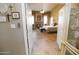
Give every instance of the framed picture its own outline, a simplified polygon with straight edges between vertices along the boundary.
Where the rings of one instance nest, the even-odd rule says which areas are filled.
[[[2,22],[6,22],[7,21],[6,16],[0,16],[0,24]]]
[[[37,18],[37,22],[40,22],[41,18],[41,15],[38,15]]]
[[[12,12],[12,19],[20,19],[20,13],[18,12]]]

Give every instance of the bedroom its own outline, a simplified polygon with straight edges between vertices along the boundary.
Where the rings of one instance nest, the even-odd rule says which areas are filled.
[[[57,34],[58,19],[58,13],[60,9],[64,6],[64,4],[60,4],[46,3],[28,3],[28,5],[27,10],[28,8],[27,14],[29,17],[27,19],[27,26],[28,34],[29,46],[29,50],[30,54],[54,54],[54,55],[58,53],[59,52],[57,42],[56,44]]]

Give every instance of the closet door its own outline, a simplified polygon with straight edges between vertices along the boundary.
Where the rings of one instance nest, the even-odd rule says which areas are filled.
[[[61,45],[63,37],[63,32],[64,26],[63,28],[64,20],[65,16],[64,18],[65,14],[64,13],[65,9],[65,5],[59,12],[59,16],[58,23],[58,29],[57,38],[57,42],[58,44],[60,49],[61,49]]]
[[[59,15],[58,23],[58,27],[57,40],[58,45],[61,51],[60,54],[65,54],[65,50],[66,50],[64,43],[64,41],[67,41],[68,32],[69,22],[70,14],[71,4],[65,4],[63,8],[60,10]]]
[[[67,40],[68,27],[69,21],[70,9],[70,4],[65,4],[63,8],[60,10],[59,14],[58,25],[58,29],[57,38],[57,42],[59,46],[60,50],[61,49],[63,48],[61,46],[63,41],[66,40]]]

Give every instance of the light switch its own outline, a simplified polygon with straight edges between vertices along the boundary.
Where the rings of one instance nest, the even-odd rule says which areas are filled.
[[[16,28],[16,25],[15,24],[11,24],[11,28]]]

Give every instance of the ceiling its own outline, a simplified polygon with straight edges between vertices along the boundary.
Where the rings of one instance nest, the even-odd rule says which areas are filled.
[[[45,12],[50,11],[58,4],[56,3],[29,3],[30,8],[34,11],[39,11],[43,9]]]

